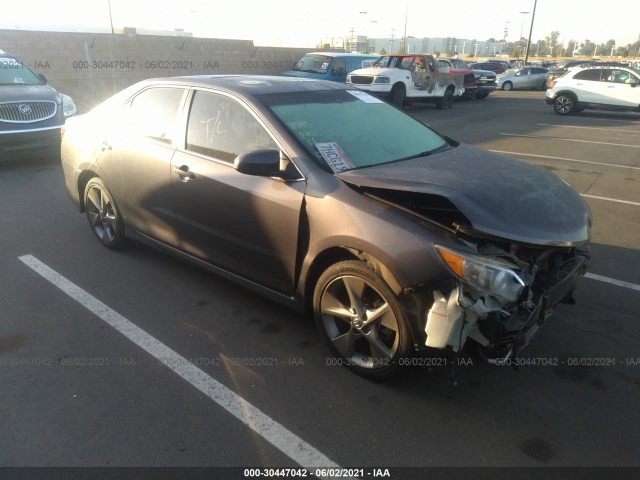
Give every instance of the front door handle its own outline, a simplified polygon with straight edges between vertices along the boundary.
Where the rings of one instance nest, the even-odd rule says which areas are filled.
[[[190,179],[194,179],[195,175],[191,172],[189,171],[189,167],[185,165],[181,165],[183,166],[173,168],[173,172],[179,176],[182,181],[186,181]]]

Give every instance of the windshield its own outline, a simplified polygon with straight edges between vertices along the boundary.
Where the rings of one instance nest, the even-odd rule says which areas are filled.
[[[301,59],[293,69],[294,70],[315,73],[326,73],[328,70],[333,60],[333,57],[323,55],[311,54],[307,54]]]
[[[41,79],[23,63],[13,58],[5,57],[0,57],[0,84],[4,85],[11,84],[39,85],[44,83]]]
[[[413,60],[413,56],[381,56],[373,65],[373,67],[386,68],[393,68],[410,69]]]
[[[305,148],[311,157],[326,170],[337,172],[393,162],[426,155],[449,146],[447,142],[431,129],[410,116],[365,92],[358,90],[322,90],[303,92],[259,95],[259,98]]]
[[[466,61],[459,59],[452,58],[454,59],[450,59],[451,63],[457,68],[469,68],[469,67]]]

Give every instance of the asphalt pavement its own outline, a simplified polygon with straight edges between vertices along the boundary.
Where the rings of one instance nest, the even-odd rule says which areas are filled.
[[[457,364],[458,385],[450,381],[454,361],[446,357],[386,383],[371,383],[332,363],[331,355],[318,336],[313,321],[224,280],[137,243],[118,253],[102,247],[66,196],[59,160],[0,163],[0,467],[300,467],[375,467],[392,470],[405,467],[640,467],[640,346],[640,115],[586,111],[579,115],[560,118],[544,101],[544,92],[497,92],[482,101],[457,101],[451,110],[440,111],[429,105],[412,105],[406,111],[452,138],[552,170],[582,194],[594,212],[591,276],[580,281],[574,306],[561,305],[524,353],[519,371],[503,366]]]

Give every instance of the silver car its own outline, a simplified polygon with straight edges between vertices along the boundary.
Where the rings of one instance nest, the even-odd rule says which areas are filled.
[[[498,82],[496,86],[500,89],[507,91],[514,89],[535,89],[537,88],[546,89],[546,74],[550,71],[546,68],[540,67],[532,67],[528,66],[522,68],[509,70],[505,72],[497,77]]]

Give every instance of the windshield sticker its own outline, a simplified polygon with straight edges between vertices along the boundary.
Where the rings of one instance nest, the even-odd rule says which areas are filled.
[[[328,142],[326,143],[315,143],[316,147],[335,174],[351,169],[355,168],[353,164],[341,147],[335,142]]]
[[[323,62],[321,66],[321,70],[324,70],[328,69],[329,65],[329,62]]]
[[[375,97],[364,91],[350,90],[348,90],[348,94],[349,93],[355,97],[365,102],[366,103],[385,103],[380,99]]]
[[[18,84],[24,84],[24,80],[20,77],[12,77],[12,82]]]

